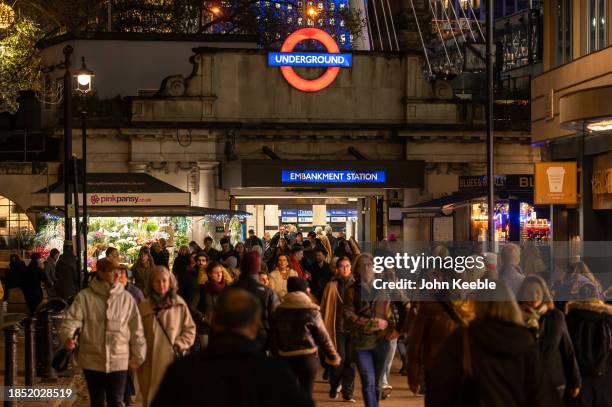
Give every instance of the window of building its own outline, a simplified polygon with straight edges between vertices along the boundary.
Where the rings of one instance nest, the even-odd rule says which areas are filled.
[[[605,0],[589,0],[588,15],[589,28],[588,47],[588,52],[593,52],[601,49],[606,46],[606,4]]]
[[[556,33],[556,65],[562,65],[572,60],[572,0],[557,0],[555,13]]]
[[[25,246],[23,239],[34,234],[34,229],[29,219],[23,210],[11,200],[0,195],[0,250],[15,249],[21,249]]]

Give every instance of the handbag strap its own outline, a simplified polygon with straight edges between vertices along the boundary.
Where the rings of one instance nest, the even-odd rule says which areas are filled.
[[[175,356],[178,356],[178,353],[174,346],[174,344],[171,339],[160,319],[159,320],[158,312],[155,312],[154,315],[155,319],[159,325],[166,338],[172,349]]]
[[[471,348],[469,336],[469,330],[467,327],[463,329],[463,372],[465,376],[471,378],[472,376],[472,365]]]

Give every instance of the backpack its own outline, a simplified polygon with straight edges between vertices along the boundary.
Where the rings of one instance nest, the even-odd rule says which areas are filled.
[[[582,321],[577,324],[573,337],[575,346],[576,358],[580,368],[581,373],[586,376],[601,376],[608,372],[612,350],[612,329],[608,323],[606,316],[604,315],[593,321]]]

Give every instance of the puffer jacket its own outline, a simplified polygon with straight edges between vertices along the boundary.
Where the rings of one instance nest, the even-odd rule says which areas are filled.
[[[81,290],[67,312],[60,331],[60,337],[63,344],[67,339],[72,338],[76,329],[80,328],[78,363],[81,368],[107,373],[127,370],[130,358],[142,365],[146,354],[146,345],[141,318],[134,300],[121,284],[116,283],[112,285],[94,278],[87,289]]]
[[[319,345],[328,360],[338,360],[339,356],[326,329],[319,310],[319,306],[313,303],[309,296],[303,292],[292,292],[287,294],[281,303],[272,314],[272,341],[273,349],[281,356],[296,356],[312,354],[317,352]]]

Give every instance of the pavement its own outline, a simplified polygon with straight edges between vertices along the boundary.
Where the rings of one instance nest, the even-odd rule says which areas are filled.
[[[415,396],[409,391],[406,377],[399,374],[400,360],[396,358],[392,370],[390,381],[393,390],[390,397],[380,402],[380,407],[424,407],[424,400],[423,396]],[[336,401],[329,398],[329,387],[328,383],[322,380],[322,370],[317,376],[313,396],[317,407],[334,407],[349,406],[362,407],[364,406],[361,396],[361,386],[357,375],[355,385],[355,396],[356,403],[347,403],[342,401],[340,395]],[[77,391],[77,399],[74,403],[61,404],[61,407],[89,407],[89,402],[88,395],[85,383],[82,376],[76,376],[73,385],[73,389]],[[133,407],[142,407],[138,401]],[[41,406],[40,402],[37,406]]]

